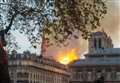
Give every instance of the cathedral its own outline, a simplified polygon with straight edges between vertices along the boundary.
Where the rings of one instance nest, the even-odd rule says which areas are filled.
[[[92,32],[91,36],[88,41],[89,41],[88,49],[89,49],[88,53],[84,55],[87,58],[75,61],[68,65],[63,65],[57,62],[52,59],[46,58],[45,57],[41,58],[40,57],[33,54],[30,54],[29,52],[21,54],[17,54],[16,52],[13,52],[11,56],[9,56],[9,71],[12,83],[96,83],[95,81],[99,79],[101,79],[105,82],[103,83],[120,83],[120,48],[113,48],[113,45],[111,37],[107,35],[104,31],[100,31],[96,32]],[[101,81],[100,83],[102,83]]]
[[[104,82],[105,83],[120,83],[120,48],[113,48],[113,44],[111,38],[103,31],[99,31],[97,32],[93,32],[91,35],[91,36],[88,41],[89,41],[89,46],[88,44],[89,51],[86,55],[85,53],[86,58],[82,60],[81,59],[74,62],[70,65],[71,75],[70,83],[95,83],[93,82],[101,77],[103,78]]]

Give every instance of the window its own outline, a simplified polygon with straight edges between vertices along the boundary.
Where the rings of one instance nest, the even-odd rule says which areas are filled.
[[[88,72],[88,76],[87,74],[88,78],[88,81],[91,81],[92,79],[92,72]]]
[[[30,73],[24,72],[18,72],[17,74],[17,78],[28,78],[29,74]]]
[[[29,83],[29,81],[27,80],[17,80],[17,83]]]
[[[116,75],[116,80],[120,80],[120,72],[117,72]]]

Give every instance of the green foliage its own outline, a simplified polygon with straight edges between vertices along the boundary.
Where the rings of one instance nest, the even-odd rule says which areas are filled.
[[[47,27],[51,27],[52,28],[52,32],[50,29],[51,28],[46,28],[47,30],[46,34],[48,34],[51,39],[52,36],[52,40],[53,39],[57,42],[62,43],[68,39],[72,38],[74,37],[75,39],[80,37],[79,36],[79,35],[74,33],[80,33],[81,35],[84,39],[88,39],[92,30],[96,29],[99,25],[100,27],[100,22],[101,20],[107,12],[107,8],[106,5],[103,0],[55,0],[55,13],[54,13],[57,19],[54,20],[53,24],[49,23]],[[52,33],[54,34],[50,34],[50,32]]]
[[[102,0],[28,0],[11,0],[6,4],[1,4],[0,2],[0,5],[5,5],[8,7],[1,7],[0,9],[0,13],[2,13],[5,9],[7,14],[2,16],[7,18],[4,20],[2,20],[0,16],[0,18],[2,21],[0,23],[3,27],[10,28],[13,30],[17,30],[22,33],[26,34],[29,40],[33,46],[34,47],[36,48],[36,45],[40,43],[40,38],[44,36],[45,40],[46,38],[48,42],[51,46],[52,43],[49,42],[53,41],[52,42],[60,43],[60,44],[65,42],[66,40],[74,37],[75,39],[79,38],[78,34],[75,33],[80,33],[83,38],[86,39],[89,37],[90,32],[100,26],[100,21],[104,16],[107,12],[107,8],[105,4]]]
[[[1,22],[0,23],[4,28],[5,29],[12,30],[10,31],[9,31],[7,36],[8,36],[7,38],[8,42],[8,46],[7,46],[10,50],[12,46],[15,48],[14,46],[18,47],[17,46],[17,45],[14,38],[14,35],[12,35],[12,31],[15,30],[19,31],[22,35],[23,34],[27,35],[29,41],[30,41],[34,48],[36,48],[36,43],[40,44],[40,39],[43,34],[43,27],[45,23],[45,21],[49,19],[48,15],[49,17],[51,14],[48,9],[51,9],[49,8],[50,6],[49,1],[39,0],[8,0],[8,2],[3,1],[3,3],[1,0],[0,7],[0,17],[1,15],[0,20]]]

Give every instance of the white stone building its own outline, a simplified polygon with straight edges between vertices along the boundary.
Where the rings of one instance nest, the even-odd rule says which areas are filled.
[[[39,56],[34,55],[36,54],[30,54],[29,52],[22,54],[18,54],[14,52],[9,58],[9,71],[11,79],[11,83],[69,83],[69,79],[70,75],[66,66],[58,63],[51,59],[46,58],[42,58]]]
[[[70,65],[71,71],[71,76],[70,83],[93,83],[93,81],[101,77],[102,75],[104,78],[104,83],[120,83],[120,48],[113,48],[113,46],[111,38],[103,31],[97,31],[99,32],[95,32],[91,34],[91,38],[89,40],[89,51],[86,55],[85,53],[86,58],[84,60],[80,60],[76,61],[72,64]]]

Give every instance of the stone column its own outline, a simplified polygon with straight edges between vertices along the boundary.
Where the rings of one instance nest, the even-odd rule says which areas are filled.
[[[111,80],[115,81],[116,79],[116,75],[115,68],[112,68],[111,73]]]
[[[96,72],[95,68],[93,68],[92,73],[92,80],[95,80],[96,78]]]

